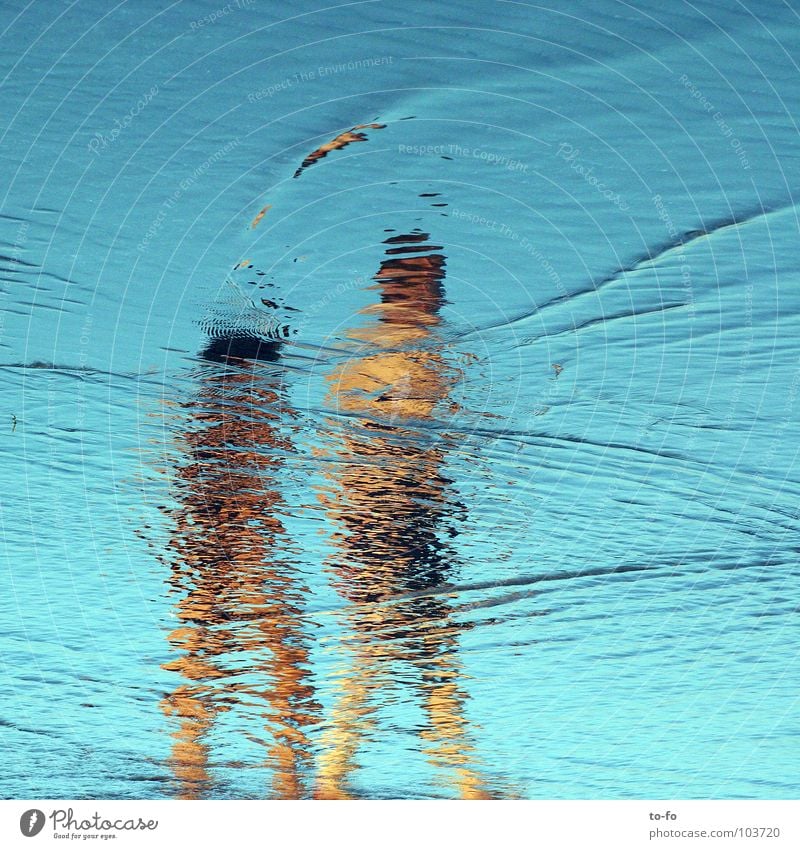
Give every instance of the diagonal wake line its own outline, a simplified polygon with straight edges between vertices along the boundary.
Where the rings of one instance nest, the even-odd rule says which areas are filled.
[[[516,347],[521,347],[535,341],[559,337],[577,332],[599,324],[606,325],[611,322],[629,318],[636,318],[670,311],[689,306],[684,301],[675,303],[663,304],[656,308],[638,311],[627,311],[590,319],[576,325],[551,333],[546,333],[530,338],[522,340]]]
[[[458,338],[468,339],[485,332],[501,328],[508,328],[525,322],[544,310],[550,307],[588,295],[594,294],[627,275],[652,266],[672,254],[682,250],[685,246],[735,227],[741,227],[784,211],[794,205],[787,204],[782,206],[766,209],[762,207],[739,216],[735,215],[712,223],[708,228],[690,230],[680,234],[675,238],[661,244],[610,274],[597,280],[593,280],[588,287],[565,295],[559,295],[517,316],[506,321],[469,331]]]

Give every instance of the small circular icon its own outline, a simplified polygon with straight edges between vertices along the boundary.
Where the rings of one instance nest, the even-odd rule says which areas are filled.
[[[30,809],[22,814],[20,821],[20,829],[23,835],[30,837],[38,835],[44,827],[45,821],[45,815],[41,810],[35,809]]]

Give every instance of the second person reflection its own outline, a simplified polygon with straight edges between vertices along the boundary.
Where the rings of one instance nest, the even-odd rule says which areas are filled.
[[[418,231],[386,239],[386,257],[375,277],[376,303],[362,311],[367,321],[348,333],[354,353],[329,376],[328,406],[340,414],[331,424],[330,462],[326,486],[319,496],[338,529],[335,539],[336,553],[330,566],[337,591],[347,600],[345,651],[349,659],[339,679],[337,700],[322,739],[315,795],[319,798],[347,798],[355,793],[353,779],[362,745],[375,733],[376,712],[393,693],[407,699],[409,692],[423,709],[426,722],[417,732],[429,760],[450,794],[472,799],[489,797],[477,764],[473,734],[464,711],[467,700],[458,648],[460,626],[441,587],[452,577],[452,555],[446,539],[454,534],[453,515],[460,510],[444,472],[446,441],[436,436],[443,418],[454,406],[450,396],[461,375],[446,359],[439,329],[444,298],[445,259],[441,247],[428,244],[429,235]]]

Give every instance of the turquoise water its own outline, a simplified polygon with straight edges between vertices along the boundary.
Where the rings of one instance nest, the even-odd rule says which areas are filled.
[[[0,785],[3,798],[519,797],[524,798],[796,798],[798,787],[797,607],[800,270],[798,255],[797,4],[564,2],[554,9],[519,2],[299,4],[242,3],[8,4],[0,44],[3,66],[0,362],[3,376],[0,738],[6,767]]]

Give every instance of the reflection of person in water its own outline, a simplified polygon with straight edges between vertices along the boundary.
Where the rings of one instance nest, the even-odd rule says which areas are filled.
[[[282,502],[275,482],[281,467],[280,455],[292,447],[279,431],[279,422],[291,414],[286,405],[280,379],[267,361],[278,359],[278,343],[258,343],[255,339],[213,338],[202,356],[221,365],[209,368],[191,405],[193,423],[184,436],[188,461],[177,469],[179,507],[174,514],[176,528],[171,543],[174,587],[184,594],[176,609],[182,625],[170,635],[170,642],[183,653],[164,667],[180,673],[184,680],[162,703],[166,713],[179,716],[171,762],[183,799],[206,796],[212,787],[208,735],[219,713],[238,708],[253,710],[254,705],[264,721],[264,732],[255,739],[267,748],[266,766],[273,772],[272,796],[294,799],[307,794],[302,780],[312,758],[305,728],[318,721],[318,710],[308,678],[308,651],[300,614],[305,589],[290,565],[274,554],[285,530],[275,512]]]
[[[417,232],[387,239],[387,257],[375,278],[381,301],[364,311],[372,320],[364,327],[350,332],[349,337],[360,344],[357,352],[330,376],[330,401],[349,423],[329,472],[330,487],[320,496],[340,529],[336,538],[337,552],[332,568],[336,588],[353,604],[347,615],[352,651],[350,668],[341,676],[338,701],[323,738],[316,793],[319,798],[347,798],[360,744],[370,738],[374,711],[406,667],[423,704],[428,725],[420,731],[431,763],[445,772],[457,795],[468,798],[487,797],[479,775],[465,711],[466,694],[459,683],[461,672],[457,646],[459,629],[441,589],[451,573],[451,558],[445,541],[448,519],[458,507],[451,497],[443,470],[445,450],[432,441],[431,423],[451,404],[447,401],[459,373],[445,361],[437,328],[444,299],[445,260],[438,247],[426,244],[427,234]]]

